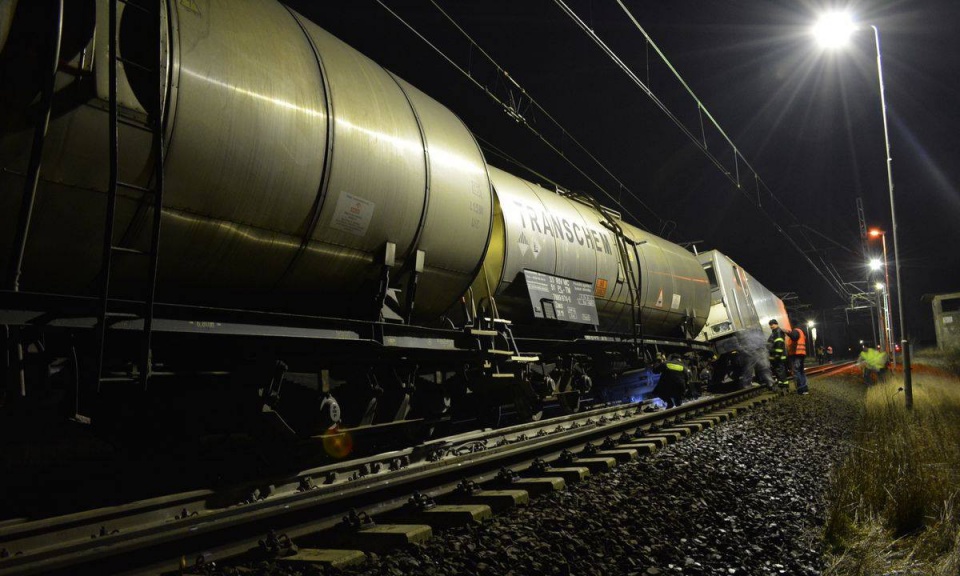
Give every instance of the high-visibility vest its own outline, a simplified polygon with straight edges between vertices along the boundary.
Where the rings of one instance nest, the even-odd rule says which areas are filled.
[[[862,351],[859,357],[859,361],[871,370],[880,371],[886,367],[886,354],[871,348],[869,348]]]
[[[782,359],[786,358],[785,344],[783,338],[776,338],[773,343],[773,347],[770,352],[770,360]]]
[[[772,341],[769,357],[770,361],[781,359],[787,359],[785,345],[784,333],[778,329],[777,331],[771,334],[771,336],[776,336]]]
[[[666,365],[667,369],[671,371],[682,372],[685,370],[683,364],[671,362],[667,362]]]
[[[795,328],[795,329],[799,336],[796,340],[788,335],[788,354],[792,356],[797,355],[806,355],[806,336],[803,330],[799,328]]]

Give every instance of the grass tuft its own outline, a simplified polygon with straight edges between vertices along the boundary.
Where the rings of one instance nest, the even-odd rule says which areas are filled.
[[[959,575],[960,571],[960,378],[937,370],[917,370],[914,379],[914,410],[905,410],[901,375],[896,375],[866,391],[863,417],[848,458],[832,475],[828,497],[829,505],[824,537],[832,553],[827,573],[839,575],[900,574]],[[945,357],[941,367],[947,367],[949,360]]]
[[[948,346],[943,350],[939,350],[935,348],[920,350],[916,355],[916,360],[928,366],[935,366],[941,368],[949,374],[960,375],[960,344],[953,344]]]

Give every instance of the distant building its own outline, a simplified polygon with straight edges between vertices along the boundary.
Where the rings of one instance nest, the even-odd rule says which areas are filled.
[[[938,348],[942,350],[946,347],[960,346],[960,292],[936,295],[932,298],[932,307]]]

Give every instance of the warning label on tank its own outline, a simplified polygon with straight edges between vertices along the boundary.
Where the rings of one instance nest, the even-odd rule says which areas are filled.
[[[672,297],[671,310],[675,310],[679,309],[681,302],[681,295],[679,294],[674,293]]]
[[[518,246],[522,256],[525,256],[529,250],[534,258],[538,257],[542,249],[542,247],[536,238],[528,239],[525,233],[522,232],[518,240]]]
[[[346,192],[342,192],[337,202],[330,227],[337,230],[360,236],[365,235],[374,214],[375,203]]]
[[[596,282],[594,296],[601,298],[606,296],[608,284],[607,280],[602,278],[597,278]]]

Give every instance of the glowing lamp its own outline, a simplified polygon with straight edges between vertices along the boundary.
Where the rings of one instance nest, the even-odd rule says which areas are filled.
[[[824,48],[833,49],[840,48],[848,44],[851,36],[857,28],[849,12],[830,12],[822,16],[812,28],[812,33],[819,45]]]

